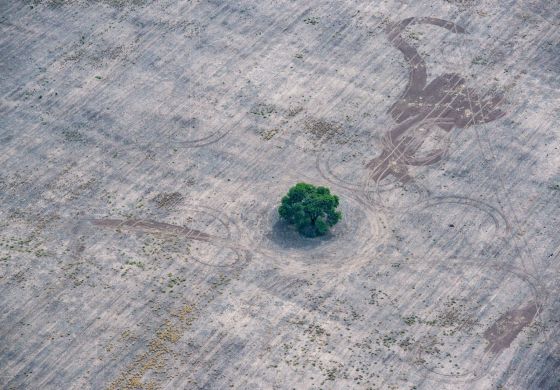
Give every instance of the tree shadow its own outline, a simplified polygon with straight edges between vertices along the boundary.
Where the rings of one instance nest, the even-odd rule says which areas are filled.
[[[277,219],[274,223],[271,230],[265,234],[265,237],[271,241],[276,245],[284,249],[312,250],[332,241],[337,237],[330,231],[323,236],[310,238],[302,236],[295,227],[281,219]]]

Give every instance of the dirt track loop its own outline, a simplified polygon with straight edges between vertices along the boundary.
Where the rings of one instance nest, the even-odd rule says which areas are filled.
[[[480,389],[547,390],[560,388],[560,116],[560,11],[553,0],[228,1],[144,0],[17,0],[0,2],[0,389]],[[277,208],[283,194],[299,180],[327,186],[340,197],[343,219],[324,238],[305,239],[279,219]]]

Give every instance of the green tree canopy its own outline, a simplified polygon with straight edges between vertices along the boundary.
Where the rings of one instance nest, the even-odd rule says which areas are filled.
[[[304,183],[298,183],[290,189],[287,195],[282,198],[281,205],[278,210],[281,217],[289,223],[295,226],[301,234],[307,237],[314,237],[323,235],[342,218],[341,212],[336,210],[339,204],[339,198],[335,195],[331,194],[329,189],[325,187],[316,187],[310,184]]]

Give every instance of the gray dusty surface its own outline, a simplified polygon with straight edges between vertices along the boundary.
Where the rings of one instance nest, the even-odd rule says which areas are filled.
[[[560,388],[560,15],[555,0],[321,1],[264,1],[2,0],[0,4],[0,309],[0,388],[11,389],[554,389]],[[340,198],[344,218],[326,238],[304,240],[279,221],[275,209],[283,193],[298,180],[329,186]]]

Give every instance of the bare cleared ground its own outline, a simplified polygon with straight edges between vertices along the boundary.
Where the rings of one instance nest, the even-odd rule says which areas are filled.
[[[0,4],[0,202],[0,388],[14,389],[560,389],[560,13],[555,0],[286,1],[2,0]],[[329,186],[340,198],[344,218],[326,238],[302,239],[279,220],[275,209],[283,193],[298,180]]]

